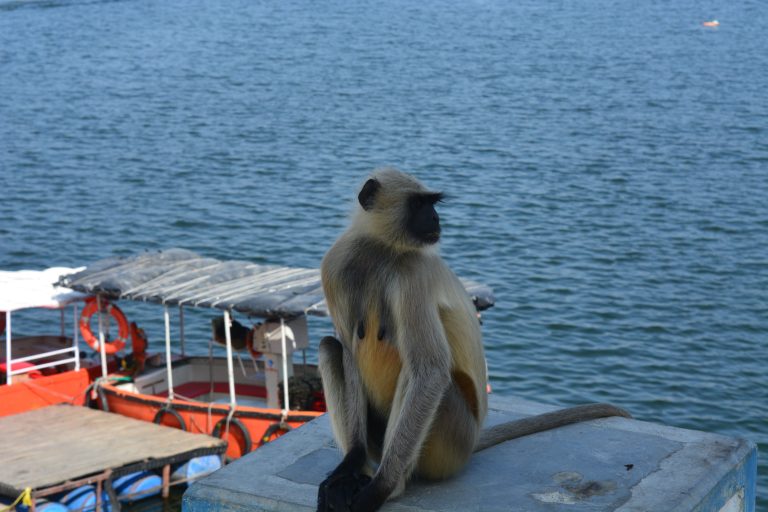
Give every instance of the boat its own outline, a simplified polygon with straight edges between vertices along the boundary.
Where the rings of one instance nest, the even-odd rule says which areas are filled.
[[[120,376],[126,374],[125,358],[115,353],[95,360],[79,345],[99,343],[92,335],[91,318],[107,329],[112,318],[119,318],[118,330],[128,336],[128,326],[121,311],[114,307],[99,307],[99,298],[54,284],[63,276],[86,268],[51,267],[43,270],[0,271],[0,335],[5,339],[0,355],[0,436],[6,443],[2,450],[5,462],[0,471],[0,510],[45,510],[56,512],[70,510],[120,510],[120,502],[131,502],[160,494],[167,496],[170,485],[184,485],[220,468],[225,442],[198,436],[168,437],[167,429],[154,426],[154,430],[138,432],[127,417],[98,413],[111,418],[107,421],[87,415],[99,412],[82,406],[94,406],[97,395],[91,393],[95,381],[105,374]],[[37,324],[48,324],[42,334],[23,336],[17,334],[19,324],[29,330],[30,319]],[[88,451],[99,431],[115,451]],[[84,457],[85,465],[65,463],[73,453]],[[124,457],[116,463],[114,457],[107,463],[99,457],[121,452]],[[133,439],[126,439],[125,430],[134,434]],[[139,356],[134,343],[132,356]],[[111,439],[120,430],[123,434]]]
[[[74,273],[84,268],[53,267],[43,270],[0,271],[0,333],[4,333],[5,343],[0,359],[0,417],[19,413],[54,404],[65,403],[84,405],[87,400],[86,391],[99,371],[92,361],[82,361],[79,347],[78,324],[79,306],[89,299],[89,295],[54,285],[62,275]],[[15,336],[13,332],[14,313],[24,310],[59,310],[58,328],[52,326],[49,333],[37,335]],[[73,331],[71,336],[66,334],[66,312],[70,307],[73,313]]]
[[[185,249],[169,249],[123,257],[114,257],[98,261],[79,272],[61,277],[57,284],[97,298],[102,306],[130,301],[151,303],[162,306],[165,336],[165,354],[149,356],[131,373],[105,374],[94,382],[94,389],[104,410],[193,432],[221,437],[228,442],[227,458],[235,459],[325,413],[325,405],[316,365],[306,363],[306,350],[309,346],[307,316],[328,316],[318,269],[284,267],[241,261],[224,261],[201,256]],[[184,312],[188,307],[214,310],[207,355],[185,355]],[[478,309],[482,310],[493,305],[493,293],[488,287],[467,281],[466,285]],[[179,352],[172,352],[170,308],[178,308]],[[97,345],[103,357],[114,348],[117,340],[100,331]],[[217,342],[226,348],[226,356],[214,355],[213,347]],[[131,332],[147,340],[142,331],[136,327]],[[245,325],[232,318],[236,314],[249,325]],[[235,367],[235,353],[239,364]]]

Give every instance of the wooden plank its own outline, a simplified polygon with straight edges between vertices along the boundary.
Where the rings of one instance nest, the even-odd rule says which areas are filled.
[[[164,465],[167,461],[192,452],[222,453],[226,445],[223,440],[200,434],[193,434],[118,415],[90,409],[65,405],[56,405],[0,419],[0,490],[11,491],[27,488],[39,489],[106,470],[145,462],[157,467]]]

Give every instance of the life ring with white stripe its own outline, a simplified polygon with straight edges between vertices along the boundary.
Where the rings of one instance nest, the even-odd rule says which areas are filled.
[[[117,336],[111,340],[105,341],[105,353],[109,355],[115,354],[125,348],[129,334],[129,326],[126,318],[122,311],[115,305],[111,304],[105,299],[101,297],[102,312],[111,316],[117,324],[118,328],[118,332]],[[95,296],[87,299],[81,314],[79,324],[80,331],[85,342],[94,350],[98,352],[100,349],[100,342],[98,336],[93,333],[90,325],[91,319],[95,314],[98,315],[98,302]]]

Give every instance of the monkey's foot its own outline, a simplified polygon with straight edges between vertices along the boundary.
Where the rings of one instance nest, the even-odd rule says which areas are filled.
[[[370,476],[360,473],[341,473],[343,474],[333,475],[329,477],[320,484],[318,494],[318,512],[343,512],[350,511],[354,498],[371,480]]]

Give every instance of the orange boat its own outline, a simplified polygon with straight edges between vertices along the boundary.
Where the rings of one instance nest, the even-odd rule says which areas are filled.
[[[132,377],[112,375],[95,383],[100,403],[104,410],[193,432],[220,437],[228,441],[227,458],[234,459],[240,457],[288,431],[322,414],[325,410],[321,383],[315,366],[297,363],[282,357],[281,346],[272,346],[274,351],[252,359],[236,367],[231,357],[203,356],[191,357],[170,355],[171,366],[164,363],[169,359],[156,356],[147,360],[143,372]],[[306,347],[304,337],[297,339],[296,334],[306,322],[306,318],[301,317],[278,325],[276,333],[284,329],[289,336],[286,341],[286,353],[291,354],[294,346],[299,349]],[[283,375],[289,375],[287,390],[290,407],[284,408]]]
[[[0,271],[0,333],[4,332],[5,346],[0,356],[0,416],[5,416],[59,403],[84,404],[87,400],[86,391],[98,371],[97,365],[89,361],[81,361],[78,345],[78,304],[87,299],[87,295],[54,285],[61,275],[72,273],[80,269],[56,267],[43,270]],[[13,325],[14,313],[30,309],[59,311],[59,333],[30,336],[13,336]],[[73,336],[66,336],[65,310],[72,306],[74,320]]]
[[[176,378],[172,390],[168,389],[164,371],[151,372],[135,379],[130,383],[115,381],[101,383],[98,388],[101,402],[106,410],[131,417],[179,428],[195,433],[207,434],[226,439],[229,443],[226,454],[231,459],[237,458],[294,428],[323,414],[322,400],[312,400],[320,406],[315,410],[287,410],[267,407],[265,385],[240,383],[236,377],[236,398],[234,403],[228,399],[228,385],[222,381],[214,381],[212,385],[205,377],[210,368],[210,361],[203,357],[182,359],[174,362],[173,372]],[[219,366],[222,361],[214,360],[214,367]],[[223,374],[226,368],[216,368]],[[188,379],[178,379],[183,373]]]
[[[109,411],[198,433],[221,437],[228,441],[227,457],[236,458],[322,414],[326,410],[316,366],[307,364],[305,351],[309,346],[307,315],[328,316],[318,269],[294,268],[261,265],[243,261],[220,261],[180,249],[169,250],[102,260],[77,273],[63,277],[58,284],[96,297],[102,307],[88,310],[112,311],[114,301],[139,301],[162,305],[165,328],[165,354],[145,356],[146,335],[133,323],[126,329],[118,319],[118,334],[82,332],[84,338],[106,358],[109,353],[118,353],[126,344],[126,330],[130,331],[133,349],[132,370],[121,375],[105,375],[93,384],[102,408]],[[215,310],[207,356],[185,356],[184,313],[186,308],[207,308]],[[493,305],[492,290],[476,283],[464,282],[480,310]],[[170,307],[178,308],[180,356],[172,354]],[[247,326],[233,320],[233,313],[253,320]],[[225,347],[227,355],[214,355],[214,344]],[[302,355],[301,362],[293,360]]]
[[[103,309],[116,301],[130,300],[155,303],[163,306],[165,325],[165,354],[135,357],[133,371],[126,374],[106,374],[93,385],[102,408],[122,415],[224,438],[229,442],[227,457],[234,459],[322,414],[325,409],[320,380],[315,366],[296,362],[293,356],[309,347],[306,314],[313,311],[323,314],[316,306],[323,301],[318,270],[266,266],[239,261],[222,262],[177,248],[157,253],[146,253],[127,258],[113,258],[97,262],[81,272],[63,278],[58,284],[98,297]],[[226,348],[226,356],[213,354],[213,341],[209,343],[209,356],[187,357],[184,348],[184,310],[189,307],[217,309],[212,338]],[[105,357],[120,345],[125,345],[124,334],[118,321],[119,334],[83,333]],[[180,354],[172,354],[170,334],[170,306],[178,306]],[[248,327],[233,321],[231,315],[235,311],[244,316],[266,319]],[[134,323],[129,328],[133,346],[146,344],[146,336]]]

